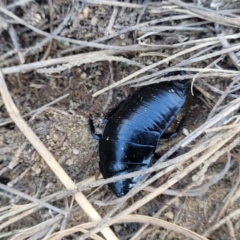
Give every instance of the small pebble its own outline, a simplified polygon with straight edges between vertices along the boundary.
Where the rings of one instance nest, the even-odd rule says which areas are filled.
[[[84,19],[88,19],[90,10],[89,7],[85,6],[87,7],[84,7],[83,11],[82,11],[84,18]]]
[[[98,69],[95,73],[95,75],[101,76],[102,75],[101,71],[98,71]]]
[[[98,22],[98,18],[94,16],[91,21],[91,25],[96,26]]]
[[[184,127],[182,131],[185,136],[189,135],[189,131],[185,128]]]
[[[81,79],[86,80],[87,79],[87,75],[84,71],[81,75]]]
[[[121,34],[119,37],[121,38],[119,39],[123,39],[121,40],[125,39],[125,34]]]
[[[174,216],[172,212],[168,212],[164,214],[165,218],[166,216],[167,218],[172,220]]]
[[[74,155],[78,155],[80,152],[78,149],[74,149],[73,152]]]
[[[68,159],[66,162],[66,163],[68,166],[72,166],[73,164],[73,160],[72,159]]]
[[[49,183],[44,187],[47,189],[49,189],[53,187],[55,185],[51,182]]]
[[[79,16],[79,20],[81,21],[85,19],[84,15],[80,13]]]

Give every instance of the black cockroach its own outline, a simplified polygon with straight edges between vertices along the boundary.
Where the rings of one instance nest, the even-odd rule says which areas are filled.
[[[129,98],[120,104],[104,118],[104,129],[102,135],[95,134],[92,120],[89,119],[90,129],[94,139],[99,140],[99,162],[100,170],[104,178],[122,175],[147,168],[150,166],[155,151],[159,143],[160,138],[167,137],[164,133],[176,116],[186,101],[186,97],[188,88],[188,81],[178,81],[164,82],[140,88]],[[123,196],[128,193],[131,188],[143,177],[138,176],[129,179],[125,179],[109,184],[110,189],[119,197]]]

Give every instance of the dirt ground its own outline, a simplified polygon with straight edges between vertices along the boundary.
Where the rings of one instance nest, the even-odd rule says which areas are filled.
[[[103,124],[102,120],[107,111],[135,91],[130,85],[122,85],[95,97],[92,94],[138,71],[140,65],[149,66],[181,51],[200,44],[202,39],[213,38],[220,34],[233,35],[239,34],[239,26],[215,22],[200,15],[187,18],[190,14],[184,6],[176,5],[171,1],[117,1],[115,2],[144,5],[144,8],[115,6],[88,1],[73,2],[66,0],[51,0],[27,1],[16,6],[10,6],[18,2],[5,0],[0,3],[0,65],[9,91],[20,113],[28,124],[74,182],[78,183],[90,178],[95,179],[99,173],[98,160],[98,143],[92,137],[89,130],[88,121],[89,116],[93,117],[97,132],[101,133]],[[46,208],[40,208],[32,213],[26,214],[28,210],[6,215],[20,206],[27,206],[31,201],[0,188],[0,239],[52,239],[50,235],[61,230],[70,228],[89,221],[88,217],[73,199],[72,194],[61,198],[60,194],[65,188],[36,150],[10,118],[3,100],[0,96],[0,176],[6,178],[7,186],[40,200],[55,194],[57,195],[49,201],[52,205],[69,212],[69,216],[63,229],[63,220],[54,223],[32,234],[18,238],[18,234],[51,218],[57,214]],[[196,196],[180,196],[176,197],[166,194],[159,195],[132,213],[151,217],[162,208],[159,218],[202,235],[226,217],[238,211],[240,198],[224,206],[225,200],[239,181],[239,151],[237,146],[232,152],[232,157],[227,172],[206,190],[201,189],[209,180],[223,172],[226,167],[229,155],[224,154],[215,162],[209,166],[205,178],[200,186],[193,185],[193,189],[200,189]],[[195,79],[194,95],[189,91],[187,103],[171,127],[173,130],[183,115],[187,116],[183,131],[174,139],[162,141],[157,151],[162,156],[173,146],[197,128],[204,124],[215,104],[229,85],[232,77],[239,74],[239,70],[233,62],[231,56],[226,53],[204,60],[184,66],[199,69],[210,67],[224,71]],[[115,61],[101,60],[81,64],[75,63],[60,70],[45,72],[38,71],[39,67],[5,73],[9,67],[21,66],[21,56],[24,56],[24,64],[40,63],[46,60],[61,58],[78,54],[90,53],[101,49],[54,39],[42,45],[40,43],[46,37],[20,23],[20,19],[40,30],[51,33],[62,23],[71,10],[73,12],[62,29],[57,35],[64,37],[91,43],[100,38],[113,35],[130,27],[157,19],[172,17],[168,20],[126,32],[101,42],[107,46],[122,47],[123,54],[112,54],[131,60],[132,64],[119,60]],[[234,18],[239,16],[240,5],[238,1],[227,1],[223,0],[213,1],[182,1],[197,6],[203,11],[211,11]],[[212,240],[240,240],[240,219],[238,213],[205,236]],[[168,68],[186,60],[226,48],[217,42],[213,42],[210,49],[196,49],[166,62],[132,79],[136,79]],[[98,189],[94,188],[82,192],[103,218],[113,206],[101,206],[98,202],[116,199],[105,184]],[[176,240],[191,239],[185,235],[164,227],[149,225],[137,239],[147,239]],[[132,239],[143,223],[127,223],[115,224],[110,227],[120,240]],[[202,155],[198,154],[154,182],[151,186],[156,189]],[[181,191],[193,183],[193,177],[201,170],[201,165],[169,189]],[[145,196],[151,190],[145,189],[124,203],[119,212]],[[140,45],[138,38],[143,36],[144,45],[148,50],[126,50],[128,46]],[[225,106],[240,95],[238,90],[230,93],[221,104]],[[178,150],[176,156],[189,152],[204,134],[186,147]],[[61,238],[64,239],[77,239],[83,234],[78,231]],[[239,37],[231,37],[227,43],[234,47],[240,44]],[[187,44],[177,47],[163,47],[195,40],[200,40],[196,45]],[[4,8],[19,18],[15,18],[3,11]],[[233,55],[239,59],[239,48]],[[115,11],[116,17],[110,26]],[[56,100],[51,106],[44,106]],[[199,72],[190,72],[195,75]]]

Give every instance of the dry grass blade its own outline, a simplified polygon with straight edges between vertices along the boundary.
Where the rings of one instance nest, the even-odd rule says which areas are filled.
[[[211,111],[208,117],[208,119],[212,118],[212,117],[217,109],[226,97],[230,91],[231,89],[234,85],[235,84],[238,82],[239,82],[240,78],[240,75],[239,75],[235,77],[234,77],[232,82],[231,83],[226,89],[225,91],[221,96]]]
[[[96,4],[101,5],[99,4],[114,6],[124,7],[133,8],[140,8],[140,9],[144,7],[140,4],[135,4],[126,2],[122,2],[111,0],[112,1],[106,0],[83,0],[86,2],[92,4]]]
[[[49,151],[31,129],[20,115],[18,110],[15,105],[10,95],[8,90],[3,76],[0,71],[0,90],[2,98],[8,111],[10,116],[25,136],[32,144],[48,165],[52,170],[67,189],[72,190],[76,188],[76,186],[74,183],[62,168]],[[98,220],[101,218],[98,213],[87,200],[83,194],[79,192],[75,194],[75,199],[82,208],[88,215],[92,220]],[[112,240],[117,239],[114,233],[110,229],[106,228],[102,232],[105,237]]]
[[[229,230],[229,234],[231,238],[231,240],[237,240],[235,236],[233,223],[229,220],[228,219],[227,224]]]
[[[76,61],[72,61],[69,63],[59,66],[55,68],[47,68],[49,69],[42,68],[38,70],[39,73],[50,74],[62,72],[75,66],[79,66],[83,64],[90,63],[98,62],[103,61],[109,61],[109,62],[113,61],[125,63],[125,64],[140,67],[138,68],[143,68],[147,66],[132,60],[126,59],[128,58],[113,56],[107,56],[101,55],[103,56],[96,56],[92,59],[91,57],[89,58],[80,59]],[[151,70],[149,71],[153,72],[153,70]]]
[[[179,193],[178,194],[178,195],[170,200],[167,205],[163,205],[153,216],[153,217],[158,218],[159,218],[159,217],[163,212],[164,211],[172,204],[176,201],[179,200],[179,196],[180,196],[193,187],[195,185],[192,183],[184,189]],[[136,240],[140,238],[141,235],[142,239],[146,234],[146,231],[145,231],[149,225],[150,224],[144,224],[131,238],[130,240]]]
[[[5,68],[1,69],[1,70],[3,74],[9,74],[19,72],[23,72],[51,66],[61,64],[68,63],[72,61],[76,61],[80,59],[89,59],[89,63],[91,58],[92,59],[93,59],[98,56],[112,54],[117,53],[117,52],[109,50],[103,51],[105,50],[101,51],[93,52],[83,54],[79,54],[71,56],[56,58],[58,59],[53,59],[37,62],[27,64],[23,64],[23,65]]]
[[[30,116],[37,112],[41,112],[48,108],[48,107],[53,105],[58,102],[64,99],[70,95],[68,94],[66,94],[62,96],[43,106],[35,110],[33,110],[26,114],[22,116],[24,118],[28,116]],[[0,127],[8,124],[13,122],[13,120],[12,119],[8,119],[8,120],[3,121],[5,122],[0,123]]]
[[[225,26],[230,26],[240,28],[239,20],[240,19],[231,17],[223,16],[219,14],[215,11],[212,11],[208,9],[202,8],[204,7],[198,8],[196,5],[194,6],[191,5],[179,0],[168,0],[168,2],[175,4],[188,10],[189,10],[189,14],[194,15],[201,18],[220,24],[227,25]]]
[[[231,166],[230,162],[227,162],[224,169],[213,177],[205,184],[201,186],[198,188],[194,188],[194,189],[182,192],[182,190],[173,190],[169,189],[163,192],[164,195],[179,196],[177,195],[184,196],[200,196],[204,194],[208,191],[210,187],[218,182],[222,179],[223,179],[229,170]],[[146,187],[145,190],[151,192],[155,191],[157,189],[153,187]],[[196,185],[195,182],[194,185]],[[218,159],[213,159],[216,160]]]
[[[122,53],[132,52],[137,51],[144,51],[149,50],[143,47],[141,47],[137,46],[139,45],[135,45],[129,48],[128,47],[120,51],[107,50],[91,52],[87,53],[80,54],[64,57],[57,58],[55,59],[51,59],[43,61],[33,62],[34,63],[25,64],[17,66],[2,68],[1,70],[3,74],[10,74],[20,72],[25,72],[55,65],[62,64],[67,64],[73,62],[87,63],[91,63],[96,61],[98,58],[98,61],[103,60],[107,56],[116,55]],[[128,60],[130,63],[134,61]]]
[[[233,53],[235,52],[229,52],[228,54],[233,63],[234,66],[239,70],[240,70],[240,65],[239,65],[237,56]],[[218,35],[218,37],[222,44],[224,48],[228,48],[230,47],[229,43],[224,36],[225,35]]]
[[[60,41],[64,41],[75,44],[80,45],[87,47],[97,48],[101,49],[118,50],[120,51],[125,49],[129,47],[129,51],[132,48],[128,46],[128,47],[116,46],[106,45],[98,43],[83,41],[55,35],[50,34],[39,29],[29,24],[25,21],[15,15],[6,9],[0,6],[0,12],[1,12],[7,15],[17,21],[18,23],[23,25],[27,27],[37,33],[44,36],[49,38],[50,39],[54,39]]]
[[[180,233],[195,240],[206,240],[208,239],[196,233],[187,229],[174,224],[163,220],[152,217],[145,216],[139,215],[135,214],[137,215],[131,215],[125,216],[118,220],[116,223],[120,223],[133,222],[149,224],[156,225],[160,227],[166,228],[173,231]],[[74,227],[55,234],[49,237],[48,240],[56,240],[61,237],[63,237],[75,232],[81,231],[80,228],[89,228],[93,227],[99,223],[97,221],[91,223],[83,224]]]
[[[120,85],[141,74],[156,67],[160,66],[160,65],[178,57],[196,50],[199,49],[206,47],[213,44],[212,42],[208,43],[201,44],[197,46],[181,51],[176,54],[158,62],[144,68],[135,72],[136,73],[130,74],[130,75],[115,83],[93,94],[93,97],[95,97],[102,93]],[[240,46],[237,47],[240,49]]]
[[[238,209],[234,211],[219,221],[211,227],[206,230],[203,234],[203,236],[207,237],[213,232],[219,228],[224,224],[227,223],[228,220],[235,218],[239,218],[240,214],[240,209]]]
[[[1,189],[8,192],[16,195],[22,198],[24,198],[28,200],[36,203],[41,206],[43,206],[59,213],[66,215],[67,213],[60,209],[56,207],[42,201],[33,197],[19,191],[11,188],[0,183],[0,189]]]
[[[49,227],[63,218],[63,215],[60,215],[60,214],[46,221],[26,230],[22,230],[24,231],[20,233],[15,235],[15,236],[10,239],[14,240],[23,240],[27,238],[28,238],[36,233],[37,233]]]
[[[153,192],[147,195],[140,200],[139,200],[131,206],[124,210],[120,213],[118,214],[110,220],[105,220],[105,222],[101,223],[96,227],[91,230],[89,234],[86,234],[82,237],[79,239],[83,240],[90,236],[90,234],[96,233],[100,231],[103,227],[109,226],[116,222],[118,219],[129,214],[145,204],[163,192],[177,182],[203,163],[203,162],[214,154],[215,154],[215,157],[219,157],[226,152],[231,150],[232,149],[237,145],[240,143],[240,138],[238,138],[231,143],[226,147],[219,151],[217,151],[221,148],[228,142],[236,135],[240,129],[238,129],[238,131],[231,131],[231,133],[230,137],[225,137],[227,138],[223,139],[220,138],[220,142],[219,142],[215,145],[209,149],[197,160],[184,169],[183,171],[168,181]],[[157,176],[159,174],[156,174],[156,178]],[[145,183],[148,184],[150,183]],[[106,218],[105,216],[104,219]]]

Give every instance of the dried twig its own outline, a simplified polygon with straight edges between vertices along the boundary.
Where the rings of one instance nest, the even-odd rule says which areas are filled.
[[[237,240],[235,236],[234,226],[233,225],[231,221],[232,220],[227,220],[226,224],[227,224],[229,231],[229,233],[231,240]]]
[[[216,152],[218,153],[214,154],[219,157],[227,151],[231,150],[233,148],[238,144],[240,143],[240,138],[238,138],[231,143],[226,147],[219,151],[218,150],[225,144],[234,137],[237,133],[236,131],[231,131],[231,135],[230,137],[226,137],[223,139],[220,138],[220,140],[217,144],[210,148],[198,159],[187,167],[181,172],[169,180],[168,182],[161,186],[153,192],[147,195],[135,203],[131,206],[124,210],[120,213],[115,216],[110,220],[105,216],[98,226],[94,228],[88,234],[84,234],[84,236],[80,238],[81,240],[86,239],[89,235],[93,233],[97,233],[103,227],[105,227],[113,224],[118,219],[125,215],[129,214],[148,202],[163,192],[178,181],[185,176],[194,169],[199,166],[207,159]],[[159,178],[162,174],[161,172],[160,172],[150,179],[148,180],[147,180],[144,184],[140,185],[144,187]],[[131,191],[134,191],[134,187],[133,189],[125,196],[131,194]],[[112,214],[113,210],[106,215],[109,217],[110,213]]]
[[[109,21],[109,23],[105,31],[105,35],[107,35],[111,34],[112,30],[112,28],[116,19],[118,13],[118,9],[119,8],[115,7],[114,6],[112,15]]]
[[[20,63],[24,63],[25,61],[25,59],[21,50],[21,48],[17,34],[14,28],[12,27],[14,26],[10,26],[9,29],[9,34],[11,37],[13,44],[15,48],[15,50],[18,54],[18,55],[20,62]]]
[[[123,7],[132,8],[138,8],[136,9],[140,8],[140,9],[144,7],[140,4],[136,4],[124,2],[122,2],[111,0],[112,1],[106,0],[85,0],[83,1],[91,4],[95,4],[113,6]]]
[[[17,1],[6,6],[7,9],[11,9],[17,7],[17,6],[21,6],[31,2],[35,0],[20,0],[18,1]]]
[[[26,114],[22,116],[23,118],[29,116],[30,116],[35,113],[37,112],[41,112],[48,108],[49,106],[53,105],[58,102],[62,100],[63,99],[64,99],[69,96],[69,94],[65,94],[65,95],[60,97],[45,105],[35,110],[33,110]],[[8,119],[8,120],[3,121],[5,122],[0,123],[0,127],[13,122],[13,120],[12,119]]]
[[[91,63],[95,62],[104,61],[109,61],[109,62],[113,61],[127,63],[125,64],[136,66],[140,68],[143,68],[147,66],[137,62],[123,57],[102,55],[103,56],[95,56],[93,59],[91,58],[80,59],[76,61],[72,61],[69,63],[58,66],[54,68],[50,68],[46,69],[47,68],[42,68],[38,70],[36,70],[40,73],[50,74],[63,71],[67,69],[71,68],[75,66],[79,66],[83,64],[91,62]],[[151,70],[149,71],[154,72],[154,70]]]
[[[28,200],[32,202],[34,202],[41,206],[43,206],[56,212],[66,215],[66,214],[67,213],[62,210],[50,204],[44,202],[40,200],[28,195],[17,190],[4,185],[0,183],[0,189],[1,189],[8,192],[16,195],[20,197]]]
[[[48,0],[49,9],[50,21],[50,33],[54,32],[53,31],[53,7],[52,0]],[[50,53],[52,46],[53,41],[51,40],[48,44],[48,46],[43,56],[40,61],[42,61],[46,59]]]
[[[96,60],[100,61],[100,59],[104,59],[107,56],[115,55],[123,53],[138,51],[147,51],[151,49],[147,48],[141,47],[137,45],[133,45],[135,46],[130,46],[120,51],[110,50],[97,51],[93,52],[86,53],[74,55],[52,59],[26,64],[22,64],[24,65],[10,67],[2,68],[1,70],[3,74],[8,74],[22,72],[28,71],[35,70],[39,68],[49,67],[50,66],[72,62],[77,62],[77,61],[85,63],[95,62]],[[129,60],[127,60],[131,62],[133,61]]]
[[[29,228],[23,231],[18,234],[16,234],[13,238],[12,236],[12,240],[23,240],[27,238],[28,238],[34,234],[39,232],[49,227],[63,218],[63,215],[59,214],[54,217],[46,221],[34,226],[35,227]]]
[[[240,66],[238,62],[239,62],[239,61],[234,52],[229,52],[228,54],[230,58],[232,61],[232,62],[237,69],[240,70]],[[229,48],[230,46],[230,45],[227,39],[222,35],[218,35],[218,37],[224,48]]]
[[[67,42],[76,44],[89,47],[104,49],[115,50],[121,50],[119,51],[126,49],[126,48],[131,49],[131,46],[125,47],[120,46],[116,46],[106,45],[98,43],[84,41],[73,39],[68,38],[50,34],[39,29],[29,24],[25,21],[15,15],[4,8],[0,6],[0,12],[1,12],[16,20],[18,23],[23,25],[27,27],[37,33],[44,36],[50,38],[48,39],[53,39],[61,41],[65,41]]]
[[[119,223],[124,223],[131,222],[146,223],[159,226],[162,227],[184,234],[185,236],[195,240],[208,240],[204,237],[203,237],[196,233],[187,229],[174,224],[163,220],[152,217],[145,216],[139,215],[129,215],[123,217],[116,222]],[[78,229],[81,228],[89,228],[93,227],[99,223],[99,222],[95,221],[97,222],[92,222],[85,224],[81,224],[72,228],[66,230],[52,235],[48,240],[55,240],[61,237],[63,237],[71,234],[75,232],[82,231]]]
[[[54,157],[31,129],[20,115],[10,95],[3,76],[0,72],[0,90],[2,98],[9,113],[11,117],[24,135],[32,144],[48,165],[52,170],[67,189],[71,190],[76,188],[76,185],[74,183],[66,173],[55,159]],[[88,215],[91,219],[96,220],[102,219],[98,213],[87,200],[81,192],[75,194],[75,199],[82,208]],[[108,228],[102,230],[104,236],[108,239],[117,239],[114,233]]]
[[[53,39],[49,37],[47,37],[40,42],[33,46],[24,50],[26,51],[24,52],[25,56],[27,56],[34,53],[39,49]],[[68,22],[71,18],[74,12],[74,7],[72,7],[68,14],[67,13],[63,20],[61,24],[54,30],[53,30],[52,34],[54,35],[58,35],[64,28],[67,24]]]
[[[232,81],[227,88],[224,93],[224,94],[221,95],[221,96],[211,111],[208,117],[208,119],[211,119],[214,114],[215,113],[217,109],[226,97],[235,83],[240,81],[240,73],[238,76],[234,77]]]
[[[224,16],[219,14],[215,11],[201,7],[202,8],[199,8],[195,5],[188,4],[182,1],[178,0],[168,0],[168,2],[175,4],[188,10],[190,10],[187,12],[191,15],[194,15],[200,18],[206,19],[206,20],[220,24],[230,26],[239,28],[240,27],[239,20],[236,18]]]
[[[168,200],[168,204],[164,204],[153,216],[153,217],[158,218],[163,212],[164,211],[176,201],[183,195],[185,194],[185,192],[192,188],[194,185],[193,183],[191,184],[181,191],[179,191],[179,193],[169,201]],[[140,235],[143,239],[146,234],[146,228],[150,225],[148,224],[144,224],[133,236],[130,240],[135,240],[139,239]]]
[[[213,232],[218,229],[224,224],[228,222],[227,221],[233,218],[236,218],[240,216],[240,209],[238,209],[232,212],[228,215],[209,228],[202,234],[202,236],[207,237]]]
[[[159,66],[164,63],[169,61],[175,58],[199,49],[212,45],[212,42],[208,43],[206,43],[198,45],[199,46],[194,47],[178,52],[178,53],[168,57],[163,60],[160,61],[135,72],[136,73],[130,74],[130,75],[115,83],[107,87],[106,87],[99,91],[93,94],[92,96],[95,97],[102,93],[120,85],[137,76],[149,70]],[[239,48],[240,50],[240,46],[238,46]]]
[[[99,38],[93,41],[94,42],[96,43],[106,41],[113,38],[125,33],[138,30],[139,29],[141,29],[141,27],[148,26],[161,23],[161,22],[170,21],[181,19],[187,19],[192,17],[188,15],[180,15],[178,16],[173,16],[162,18],[157,19],[135,25],[134,26],[126,27],[123,29],[114,33],[113,33],[110,35]],[[85,47],[81,46],[76,46],[62,51],[61,53],[64,54],[74,51],[77,51]],[[218,40],[217,38],[216,40]]]

